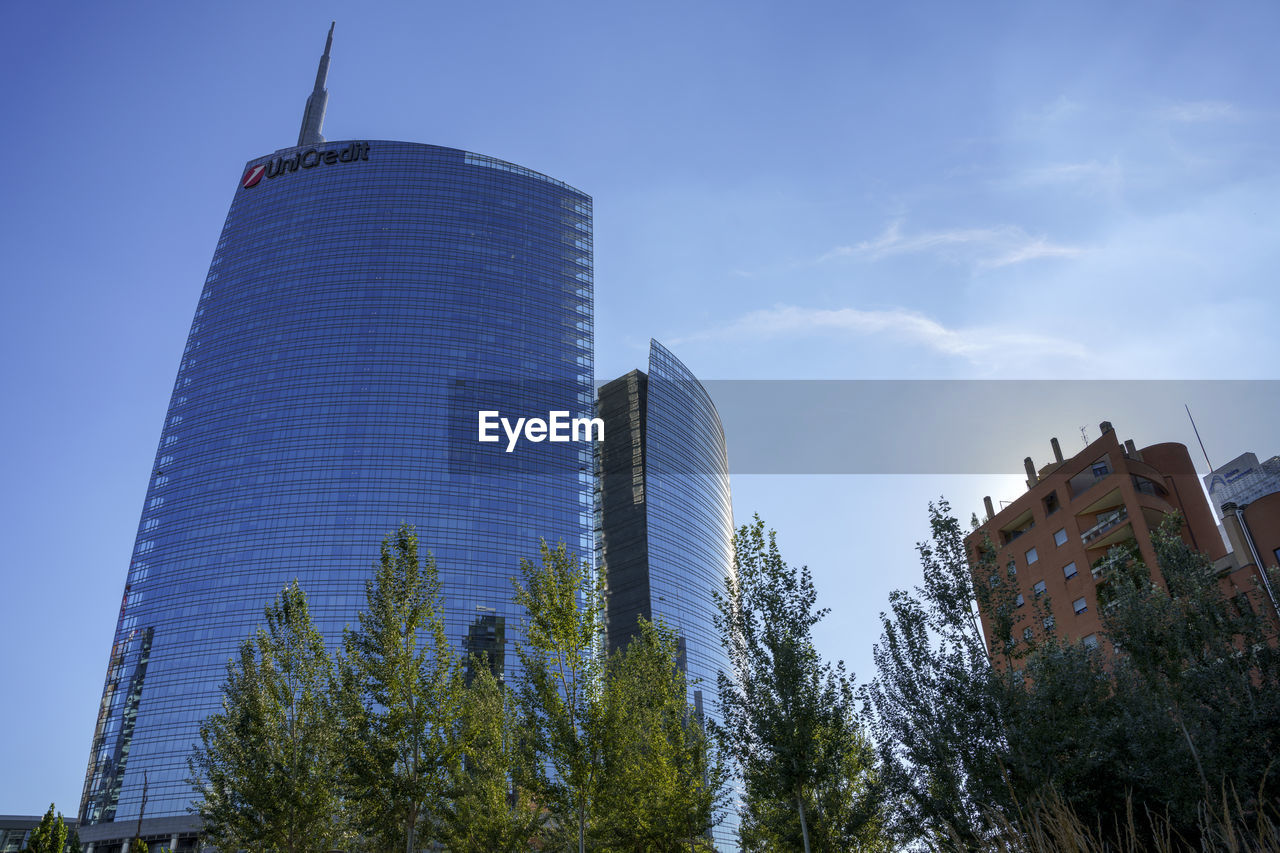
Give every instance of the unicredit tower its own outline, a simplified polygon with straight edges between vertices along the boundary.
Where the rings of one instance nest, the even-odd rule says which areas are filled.
[[[227,179],[236,186],[179,364],[123,590],[80,806],[80,839],[99,853],[117,850],[138,828],[151,847],[194,849],[197,829],[187,763],[204,717],[219,710],[228,661],[262,621],[262,609],[295,577],[308,594],[313,618],[333,646],[356,618],[383,536],[409,522],[440,567],[450,637],[460,651],[489,651],[510,672],[512,634],[520,629],[510,579],[543,538],[587,554],[591,545],[592,464],[590,443],[524,445],[517,454],[476,440],[478,409],[531,416],[562,410],[590,418],[593,406],[592,213],[590,197],[551,177],[490,157],[432,145],[363,139],[327,141],[322,136],[330,46],[327,42],[296,146],[253,159]]]

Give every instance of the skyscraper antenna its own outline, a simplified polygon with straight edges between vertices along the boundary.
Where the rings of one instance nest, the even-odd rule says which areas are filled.
[[[1189,405],[1184,403],[1184,408],[1186,409],[1188,416],[1205,459],[1209,470],[1212,471],[1213,467],[1210,461],[1199,433],[1189,409]]]
[[[331,22],[323,54],[319,62],[314,88],[307,100],[297,145],[299,146],[320,144],[325,141],[322,132],[328,97],[326,85],[334,27],[337,22]]]

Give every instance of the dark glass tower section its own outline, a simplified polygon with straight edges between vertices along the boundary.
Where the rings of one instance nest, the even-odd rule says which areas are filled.
[[[648,374],[635,370],[601,387],[596,412],[605,422],[605,439],[599,446],[596,533],[596,559],[609,591],[606,610],[608,649],[623,647],[637,632],[637,619],[662,620],[679,634],[681,663],[691,681],[691,700],[700,714],[717,715],[716,674],[732,672],[714,625],[714,592],[722,591],[732,566],[732,511],[726,445],[720,419],[709,394],[687,367],[657,341],[651,341]],[[714,832],[720,849],[736,849],[736,819],[732,816]]]
[[[202,718],[218,709],[228,658],[262,621],[262,607],[295,577],[309,595],[314,618],[333,644],[364,603],[364,585],[384,534],[411,522],[440,566],[450,635],[459,650],[482,647],[498,660],[519,620],[509,584],[521,557],[536,555],[540,536],[585,553],[590,548],[592,467],[590,444],[523,445],[514,453],[477,442],[477,410],[492,409],[527,417],[557,410],[592,416],[592,199],[565,184],[511,163],[450,148],[386,141],[323,141],[315,117],[324,99],[312,95],[303,144],[249,162],[237,188],[197,307],[164,424],[124,590],[84,786],[80,838],[106,851],[133,834],[147,786],[143,835],[183,841],[194,829],[187,764]]]

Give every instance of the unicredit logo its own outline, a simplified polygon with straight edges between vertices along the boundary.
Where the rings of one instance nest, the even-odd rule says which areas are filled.
[[[319,166],[368,160],[370,145],[366,142],[353,142],[342,148],[326,149],[310,148],[288,157],[277,157],[264,164],[255,165],[248,170],[242,180],[242,187],[251,188],[259,184],[264,176],[269,179],[301,169],[309,169]]]
[[[243,188],[250,188],[256,186],[262,178],[266,170],[266,164],[260,164],[252,167],[245,173],[242,182]]]

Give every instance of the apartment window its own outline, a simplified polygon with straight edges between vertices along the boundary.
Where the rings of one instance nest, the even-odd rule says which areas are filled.
[[[1057,496],[1056,490],[1043,499],[1043,503],[1046,516],[1052,514],[1060,509],[1060,503]]]
[[[1050,615],[1043,620],[1043,624],[1046,631],[1051,631],[1055,626],[1055,620],[1051,613]]]
[[[1082,640],[1083,645],[1088,649],[1097,649],[1099,642],[1096,634],[1091,634],[1084,637]]]
[[[1078,573],[1076,564],[1074,561],[1069,563],[1063,568],[1063,572],[1066,579],[1074,578]]]
[[[1033,640],[1034,632],[1032,628],[1029,627],[1024,629],[1023,636],[1024,641],[1029,641]]]
[[[1046,592],[1046,582],[1042,580],[1034,584],[1033,589],[1034,594],[1037,598]]]
[[[1022,607],[1025,602],[1024,596],[1020,593],[1016,595],[1015,602],[1015,607]]]
[[[1067,542],[1068,536],[1065,528],[1063,528],[1054,533],[1054,541],[1057,546],[1062,546]]]
[[[1007,570],[1010,577],[1016,576],[1016,560],[1011,557],[1008,562],[1007,566]]]
[[[1109,466],[1106,461],[1100,461],[1093,464],[1091,469],[1095,478],[1101,478],[1107,476],[1110,472]]]
[[[1086,598],[1083,597],[1076,599],[1073,603],[1074,612],[1078,615],[1088,610]]]
[[[1035,563],[1038,559],[1038,554],[1037,549],[1034,547],[1027,551],[1025,555],[1027,564],[1030,565]]]
[[[993,573],[989,579],[989,585],[992,589],[999,586],[999,578],[997,573]]]

